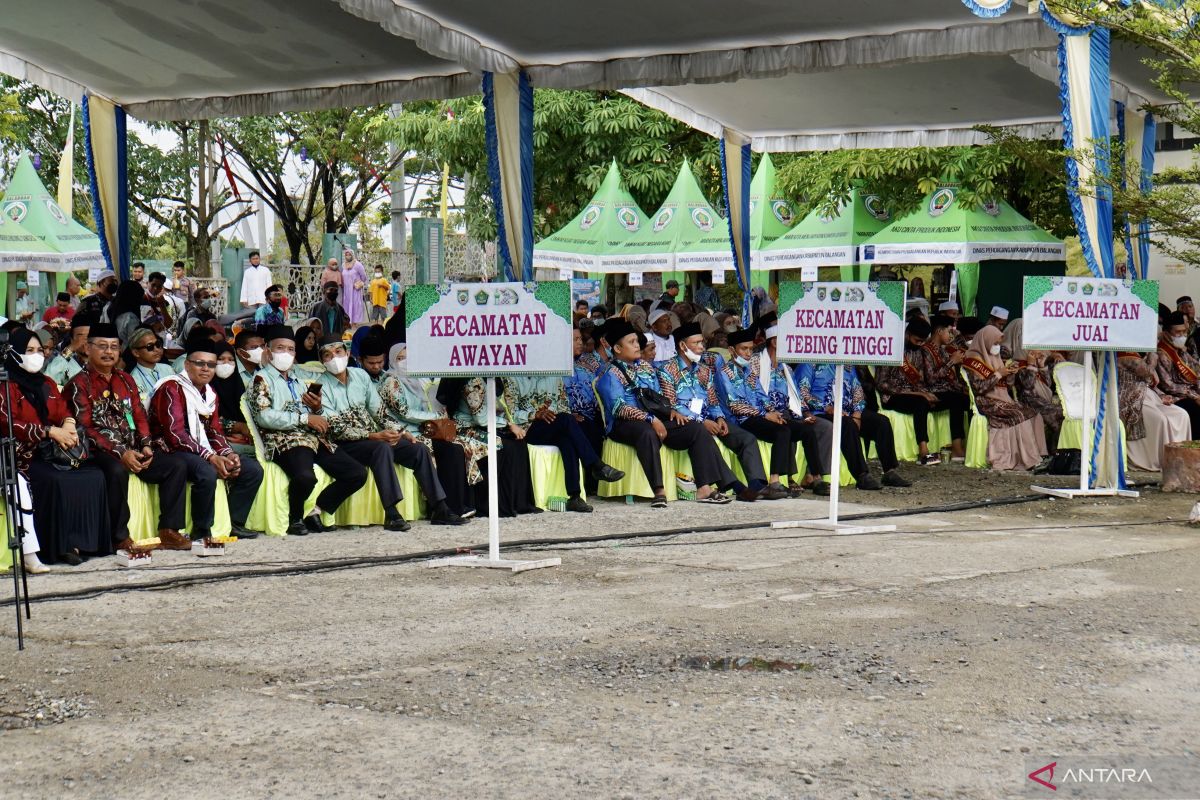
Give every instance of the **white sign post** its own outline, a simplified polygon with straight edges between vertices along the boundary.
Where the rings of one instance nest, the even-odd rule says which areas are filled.
[[[1097,496],[1139,497],[1139,492],[1116,487],[1091,487],[1092,445],[1091,426],[1098,416],[1099,394],[1094,387],[1093,352],[1148,352],[1157,347],[1158,281],[1067,277],[1025,276],[1023,292],[1023,345],[1024,349],[1084,351],[1081,409],[1081,460],[1079,489],[1032,486],[1032,491],[1062,498]],[[1114,459],[1123,457],[1119,441],[1107,436],[1107,444]],[[1109,408],[1107,413],[1117,413],[1117,408]]]
[[[409,374],[432,377],[482,377],[485,384],[488,427],[488,494],[489,550],[487,556],[463,556],[427,561],[429,567],[449,565],[506,569],[515,572],[560,565],[561,558],[519,561],[500,558],[496,402],[495,377],[569,375],[573,371],[571,283],[567,282],[515,283],[449,283],[413,286],[405,293]]]
[[[832,476],[828,517],[824,519],[772,522],[772,528],[812,528],[848,534],[894,531],[895,525],[848,525],[838,522],[841,464],[840,440],[843,421],[844,365],[894,365],[902,363],[904,347],[906,288],[904,282],[888,282],[869,282],[781,283],[779,291],[779,312],[777,356],[781,361],[795,363],[835,364],[833,391],[833,428],[830,463]]]

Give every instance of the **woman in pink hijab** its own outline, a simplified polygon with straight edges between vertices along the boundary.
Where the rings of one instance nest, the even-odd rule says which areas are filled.
[[[364,296],[364,290],[367,284],[367,277],[364,265],[357,259],[354,252],[347,248],[344,252],[344,261],[342,271],[342,304],[346,311],[352,325],[358,325],[364,323],[367,319]]]
[[[988,459],[994,470],[1030,470],[1039,464],[1047,454],[1044,426],[1041,416],[1031,408],[1014,400],[1009,389],[1020,366],[1014,363],[1006,366],[999,354],[1003,334],[994,326],[986,325],[976,333],[962,363],[970,383],[979,411],[988,419]]]

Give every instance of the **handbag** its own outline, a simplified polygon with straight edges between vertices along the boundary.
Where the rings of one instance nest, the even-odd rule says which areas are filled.
[[[421,425],[426,435],[432,440],[436,441],[451,442],[455,440],[458,432],[457,423],[452,419],[448,417],[442,417],[429,420]]]
[[[624,365],[617,361],[618,367],[624,374],[628,383],[632,389],[633,394],[642,410],[663,422],[669,422],[674,409],[670,402],[658,391],[645,387],[638,386]]]
[[[80,434],[75,446],[68,448],[64,448],[51,439],[47,438],[38,443],[37,452],[39,458],[59,470],[68,471],[76,469],[91,456],[87,436]]]

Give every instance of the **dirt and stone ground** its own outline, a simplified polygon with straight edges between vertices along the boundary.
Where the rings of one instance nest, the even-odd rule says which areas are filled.
[[[519,557],[561,556],[562,567],[517,574],[397,563],[331,571],[204,580],[226,572],[312,566],[333,558],[391,555],[478,543],[487,538],[484,521],[453,530],[420,524],[403,536],[370,529],[240,543],[221,560],[165,553],[151,570],[121,570],[108,559],[31,581],[34,595],[101,590],[83,598],[37,602],[25,652],[16,653],[9,605],[0,654],[1,796],[17,798],[708,798],[995,798],[1023,796],[1027,761],[1068,753],[1194,755],[1200,711],[1200,531],[1185,527],[1194,497],[1150,490],[1137,500],[1050,500],[944,513],[896,514],[897,532],[841,537],[808,530],[737,526],[822,515],[823,503],[810,499],[713,508],[678,502],[665,512],[601,501],[592,516],[548,514],[503,523],[507,540],[728,524],[719,532],[541,547]],[[915,489],[844,493],[844,514],[1027,495],[1031,478],[946,467],[905,470],[919,481]],[[722,670],[722,659],[740,657],[784,671]],[[198,580],[153,592],[132,588],[185,575]]]

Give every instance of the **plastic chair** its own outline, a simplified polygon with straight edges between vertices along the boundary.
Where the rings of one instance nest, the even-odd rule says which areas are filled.
[[[786,486],[792,483],[800,483],[806,474],[807,466],[806,458],[801,445],[796,444],[796,452],[797,474],[789,476],[780,476],[782,484]],[[746,478],[744,470],[736,454],[718,441],[718,447],[730,468],[741,482],[746,483]],[[840,486],[853,486],[856,482],[844,457],[839,452],[840,470]],[[759,440],[758,444],[760,456],[768,474],[773,447],[770,443]],[[686,458],[687,473],[690,474],[690,458],[687,453],[680,454]],[[822,477],[828,481],[832,478],[829,474]]]
[[[248,403],[243,396],[241,407],[247,426],[250,430],[256,456],[264,472],[264,478],[247,519],[247,527],[254,530],[261,530],[271,536],[285,536],[289,524],[287,490],[289,479],[280,467],[267,459],[265,445],[260,432],[252,417]],[[315,506],[317,494],[332,481],[320,467],[314,467],[317,483],[305,504],[305,514]],[[332,518],[327,515],[326,524],[333,524]]]
[[[129,530],[131,539],[138,541],[156,537],[158,533],[158,522],[160,511],[158,487],[143,481],[135,475],[129,474],[127,500],[130,512]],[[214,523],[212,530],[213,534],[221,536],[228,535],[232,529],[227,497],[227,487],[224,481],[219,480],[215,493]],[[189,483],[185,515],[185,532],[190,531],[192,526],[191,507],[191,487]]]
[[[549,509],[551,498],[560,498],[564,499],[568,498],[565,480],[565,470],[559,449],[551,445],[528,445],[533,492],[536,506],[543,509]],[[581,497],[586,498],[586,493],[582,488],[584,484],[584,472],[581,466],[580,475]]]
[[[623,471],[626,475],[618,482],[600,482],[596,494],[601,498],[624,497],[629,501],[634,497],[654,498],[654,491],[650,486],[633,447],[612,440],[606,437],[602,448],[601,459],[614,468]],[[660,460],[664,483],[664,495],[669,501],[678,499],[677,487],[674,477],[673,462],[670,457],[668,448],[662,447],[660,451]],[[596,390],[596,380],[593,380],[593,387],[601,417],[602,424],[606,424],[604,407]]]
[[[989,435],[987,418],[979,412],[973,390],[965,370],[960,367],[960,372],[967,387],[972,414],[968,431],[965,456],[965,466],[972,468],[986,468],[990,466],[988,455],[988,449]]]
[[[1057,444],[1057,449],[1083,449],[1082,421],[1083,407],[1083,366],[1073,362],[1060,362],[1055,366],[1054,373],[1055,390],[1064,412],[1064,417]],[[1092,412],[1086,440],[1090,443],[1094,435],[1094,417],[1098,402],[1099,380],[1095,379],[1090,382],[1090,391],[1086,400]],[[1123,449],[1125,453],[1126,433],[1123,421],[1120,426]]]

